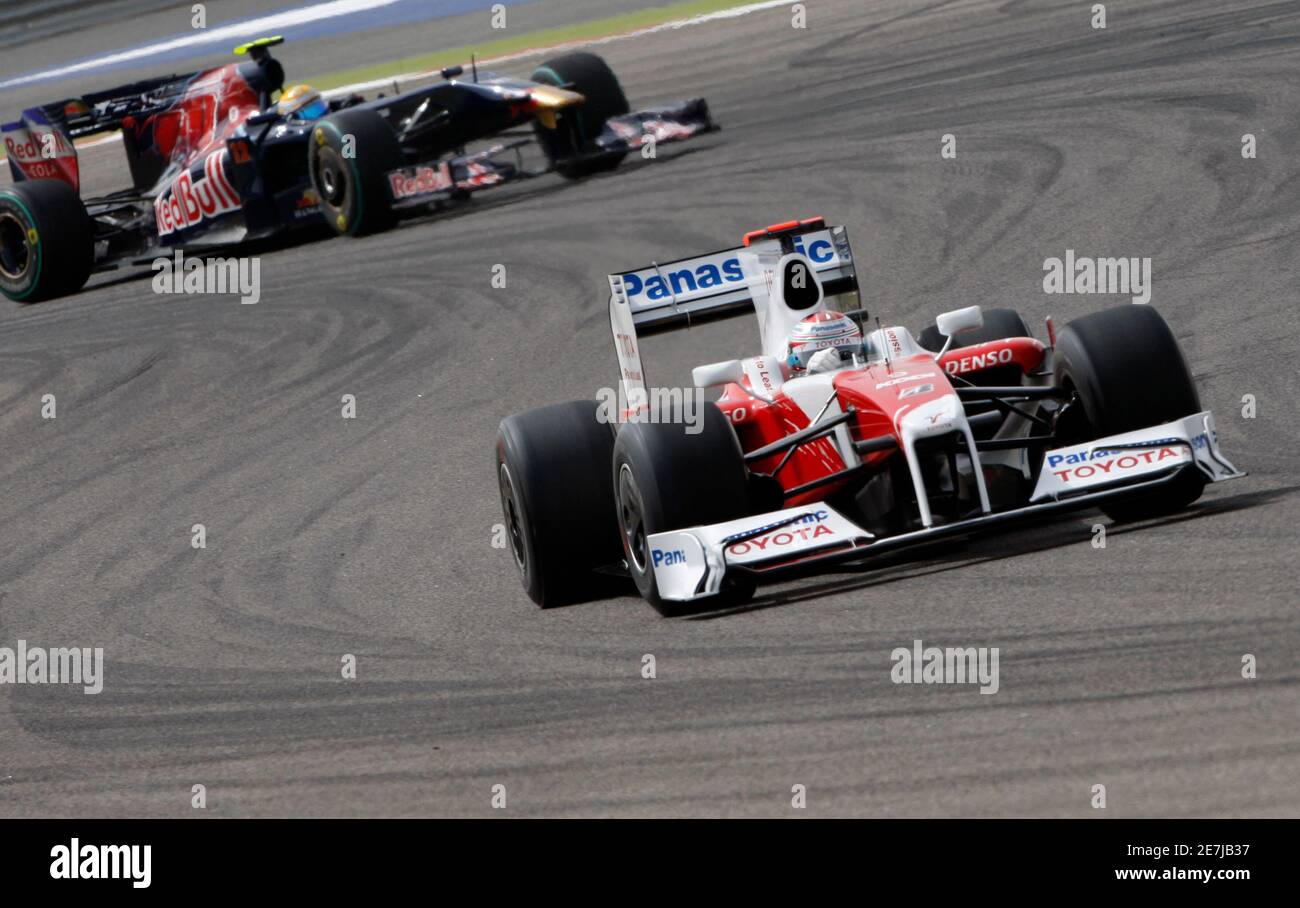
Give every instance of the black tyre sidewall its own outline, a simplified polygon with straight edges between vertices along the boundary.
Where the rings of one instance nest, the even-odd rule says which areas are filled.
[[[739,441],[728,418],[711,402],[701,411],[701,432],[691,435],[681,423],[629,423],[621,428],[614,446],[612,478],[617,507],[621,507],[620,477],[626,466],[638,494],[646,536],[668,531],[723,522],[749,514],[748,475]],[[670,613],[674,606],[659,597],[648,550],[644,569],[639,569],[627,542],[620,521],[620,539],[629,570],[640,594],[663,612]]]
[[[1056,382],[1071,385],[1078,393],[1091,427],[1100,436],[1119,434],[1171,421],[1201,411],[1201,404],[1187,364],[1167,323],[1156,310],[1147,305],[1129,304],[1084,316],[1067,324],[1058,335],[1055,351]]]
[[[520,509],[526,563],[522,582],[531,599],[544,608],[576,601],[611,582],[592,573],[598,568],[619,562],[621,555],[613,492],[607,483],[614,441],[610,426],[599,421],[597,401],[573,401],[507,417],[500,425],[495,457],[499,483],[501,464],[506,464]],[[510,531],[510,514],[505,514],[507,527]]]
[[[1084,433],[1089,439],[1111,436],[1170,422],[1202,411],[1200,400],[1183,353],[1164,318],[1149,305],[1129,304],[1084,316],[1067,324],[1056,338],[1054,374],[1056,384],[1076,390],[1088,424]],[[1205,476],[1193,465],[1186,466],[1171,486],[1112,502],[1102,509],[1116,520],[1136,520],[1180,509],[1198,498],[1206,485]]]
[[[377,111],[363,110],[341,110],[318,122],[309,142],[308,171],[320,208],[328,223],[337,233],[356,236],[382,231],[396,223],[385,178],[387,173],[402,166],[403,160],[399,144],[389,123]],[[340,206],[332,206],[323,187],[318,185],[317,160],[326,153],[329,148],[346,166],[348,192]],[[355,156],[348,159],[342,154],[345,135],[353,135]]]
[[[84,285],[94,266],[94,226],[76,190],[61,180],[41,179],[17,183],[0,192],[0,208],[11,214],[29,230],[35,230],[37,240],[34,248],[29,248],[28,254],[35,257],[36,267],[28,270],[21,285],[8,283],[1,289],[8,298],[25,303],[43,301],[76,292]]]
[[[630,105],[616,76],[603,58],[587,52],[576,52],[545,61],[534,70],[530,77],[532,81],[555,86],[567,85],[584,96],[585,102],[579,107],[561,111],[557,130],[547,129],[539,123],[535,125],[535,133],[549,161],[567,178],[576,179],[594,173],[611,170],[617,167],[624,155],[610,155],[591,161],[561,163],[588,148],[603,129],[607,119],[629,113]],[[574,147],[570,131],[571,122],[575,122],[579,145]]]

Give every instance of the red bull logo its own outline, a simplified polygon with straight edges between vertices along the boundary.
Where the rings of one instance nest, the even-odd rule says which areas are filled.
[[[400,171],[389,174],[391,195],[395,201],[418,195],[449,189],[453,184],[445,163],[436,170],[427,166],[418,167],[413,178]]]
[[[62,131],[45,124],[27,122],[25,126],[7,131],[5,137],[5,148],[11,163],[28,179],[58,179],[68,183],[75,188],[79,188],[79,170],[75,148]]]
[[[241,209],[240,197],[225,175],[222,159],[225,151],[220,150],[210,153],[205,160],[201,177],[195,179],[189,170],[183,171],[155,201],[155,214],[159,236],[165,236],[196,225],[207,219]]]
[[[28,129],[19,129],[6,136],[6,148],[9,155],[24,163],[63,157],[75,156],[75,150],[60,131],[47,126],[33,125]]]

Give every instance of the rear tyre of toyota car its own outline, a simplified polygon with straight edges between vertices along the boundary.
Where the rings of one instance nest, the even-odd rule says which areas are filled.
[[[573,603],[625,588],[626,581],[599,573],[600,568],[618,565],[622,557],[613,491],[608,479],[614,444],[613,428],[600,418],[599,402],[593,400],[562,403],[506,417],[501,423],[495,451],[498,482],[509,548],[529,597],[543,608]]]

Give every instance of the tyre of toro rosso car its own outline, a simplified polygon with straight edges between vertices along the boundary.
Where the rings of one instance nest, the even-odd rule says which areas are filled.
[[[1022,337],[1033,337],[1020,312],[1005,308],[983,309],[983,324],[981,328],[962,333],[954,339],[950,350],[973,346],[991,341]],[[968,377],[972,384],[990,386],[1019,385],[1021,377],[1019,366],[1013,363],[979,371]],[[946,339],[938,330],[937,325],[931,325],[922,330],[917,340],[922,347],[936,353],[942,350]]]
[[[501,422],[496,449],[496,468],[509,545],[527,593],[542,608],[573,603],[612,590],[614,579],[594,573],[600,568],[618,564],[622,557],[612,488],[607,480],[615,440],[610,425],[600,421],[597,401],[571,401],[511,416]]]
[[[697,608],[697,604],[669,602],[658,595],[648,537],[653,534],[738,519],[749,514],[749,478],[740,443],[729,420],[714,403],[707,403],[701,410],[698,434],[691,434],[681,422],[636,422],[623,425],[614,444],[613,477],[619,529],[627,566],[640,594],[662,614],[671,615]],[[745,575],[727,575],[720,597],[724,603],[742,602],[753,595],[754,583]]]
[[[1199,412],[1202,408],[1186,362],[1168,324],[1152,306],[1129,304],[1080,317],[1067,324],[1058,336],[1055,351],[1055,384],[1078,393],[1078,405],[1063,411],[1057,424],[1057,439],[1081,441],[1123,433],[1169,422]],[[1185,467],[1173,484],[1126,498],[1102,507],[1115,520],[1136,520],[1178,510],[1200,497],[1207,481],[1198,469],[1191,465]]]
[[[320,209],[336,233],[357,236],[389,229],[395,222],[386,181],[387,173],[400,167],[403,162],[400,146],[390,124],[374,110],[341,110],[319,121],[308,144],[308,169]]]
[[[581,154],[592,151],[592,144],[602,131],[607,119],[629,113],[630,107],[618,80],[604,59],[592,53],[576,52],[548,60],[535,69],[531,76],[531,81],[565,88],[583,95],[585,103],[561,111],[557,117],[555,129],[549,129],[539,122],[534,125],[537,138],[550,163],[566,178],[577,179],[591,174],[615,169],[627,153],[608,154],[581,160]]]
[[[10,299],[23,302],[35,302],[76,292],[84,285],[92,270],[94,258],[94,226],[76,190],[62,180],[38,179],[17,183],[0,192],[0,290]]]

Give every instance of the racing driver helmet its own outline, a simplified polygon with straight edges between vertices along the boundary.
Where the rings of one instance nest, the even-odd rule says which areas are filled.
[[[855,321],[844,314],[833,310],[826,310],[806,317],[796,324],[789,338],[787,365],[796,370],[805,370],[813,355],[825,349],[837,349],[844,355],[851,353],[860,353],[863,339],[861,329]]]
[[[328,105],[317,91],[307,84],[296,84],[284,90],[276,106],[276,112],[283,116],[299,120],[316,120],[328,113]]]

